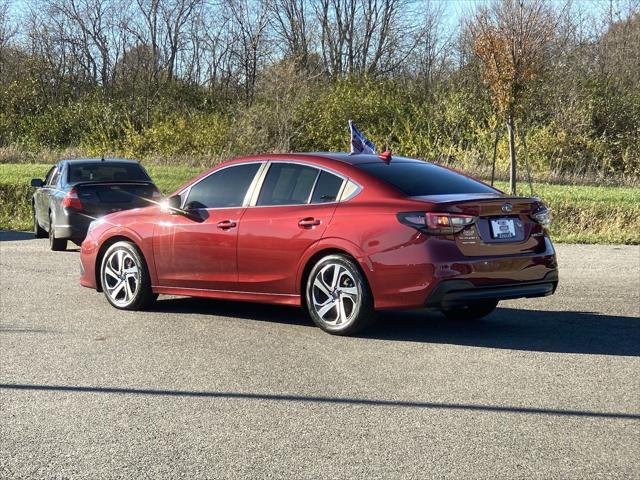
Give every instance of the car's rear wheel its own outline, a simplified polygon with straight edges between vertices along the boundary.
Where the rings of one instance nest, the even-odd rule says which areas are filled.
[[[327,332],[340,335],[350,335],[361,331],[373,321],[375,314],[373,306],[373,298],[366,280],[357,264],[350,258],[344,255],[330,255],[323,258],[314,266],[309,275],[306,287],[306,303],[307,309],[314,323]]]
[[[47,231],[42,228],[38,223],[36,211],[34,206],[32,210],[33,225],[34,225],[33,229],[35,238],[46,238],[47,236]]]
[[[125,241],[120,241],[110,246],[103,257],[100,270],[102,288],[107,299],[114,307],[127,310],[140,310],[150,305],[158,297],[152,291],[149,273],[145,262],[141,254],[133,243]]]
[[[55,233],[54,222],[54,218],[50,212],[49,217],[49,232],[48,232],[50,248],[53,251],[65,251],[67,247],[67,239],[60,239],[56,238]]]
[[[480,319],[487,316],[495,310],[498,304],[498,300],[491,300],[487,301],[482,301],[476,302],[460,307],[446,309],[442,309],[443,314],[448,318],[452,320],[456,320],[471,321]]]

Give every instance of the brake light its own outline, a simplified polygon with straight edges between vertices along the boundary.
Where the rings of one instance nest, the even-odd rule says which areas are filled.
[[[398,220],[402,223],[417,229],[425,233],[440,235],[454,234],[460,232],[466,227],[475,223],[477,217],[470,215],[444,213],[424,212],[398,213]]]
[[[83,208],[82,204],[78,195],[77,191],[74,186],[67,194],[62,201],[62,206],[69,209],[78,210],[82,210]]]
[[[535,212],[531,214],[531,218],[545,228],[549,226],[551,222],[551,214],[549,209],[545,206],[541,204],[539,208]]]

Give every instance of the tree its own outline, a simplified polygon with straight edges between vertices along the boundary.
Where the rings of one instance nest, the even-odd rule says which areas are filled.
[[[555,35],[555,13],[547,0],[499,0],[487,6],[480,7],[468,25],[474,52],[482,63],[484,79],[490,91],[495,110],[499,118],[506,122],[509,138],[510,166],[510,193],[516,195],[516,153],[515,138],[516,118],[522,112],[524,96],[535,80],[543,71],[548,57],[548,53]]]

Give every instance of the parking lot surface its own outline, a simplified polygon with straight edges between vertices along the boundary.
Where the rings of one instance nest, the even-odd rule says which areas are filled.
[[[111,307],[103,296],[78,285],[79,252],[50,253],[46,240],[35,240],[27,233],[0,233],[0,478],[308,478],[640,478],[640,246],[557,245],[561,282],[554,297],[502,302],[494,315],[475,323],[454,323],[433,312],[385,312],[371,330],[358,338],[333,337],[316,328],[300,309],[162,296],[150,312],[122,312]]]

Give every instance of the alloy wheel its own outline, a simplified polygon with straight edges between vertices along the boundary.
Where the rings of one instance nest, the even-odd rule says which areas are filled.
[[[326,265],[317,273],[313,283],[311,295],[314,310],[320,319],[328,325],[333,326],[343,326],[351,322],[357,314],[361,299],[356,282],[353,276],[345,266],[337,263],[331,263]]]
[[[103,285],[105,291],[115,305],[121,307],[125,307],[132,303],[136,297],[140,284],[140,269],[137,261],[132,254],[123,248],[119,248],[109,253],[109,255],[104,264],[103,273]]]

